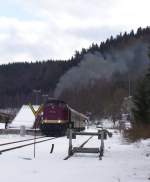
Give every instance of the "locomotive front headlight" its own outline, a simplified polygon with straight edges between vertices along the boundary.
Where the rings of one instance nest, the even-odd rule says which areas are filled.
[[[58,123],[61,123],[61,120],[58,120]]]

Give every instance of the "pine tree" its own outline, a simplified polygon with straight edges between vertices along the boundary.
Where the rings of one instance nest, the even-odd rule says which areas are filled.
[[[133,97],[134,107],[133,111],[134,121],[137,123],[146,124],[150,123],[150,104],[148,100],[149,96],[147,85],[147,79],[144,79],[139,83],[136,94]]]
[[[146,74],[145,75],[143,79],[139,82],[136,93],[135,94],[133,97],[133,99],[134,107],[132,111],[135,123],[144,124],[150,124],[150,64]],[[149,48],[148,55],[150,59],[150,46]]]
[[[150,124],[150,69],[149,69],[147,74],[146,74],[144,78],[138,85],[137,90],[134,96],[133,95],[133,99],[134,107],[132,111],[133,113],[135,123],[144,124]]]

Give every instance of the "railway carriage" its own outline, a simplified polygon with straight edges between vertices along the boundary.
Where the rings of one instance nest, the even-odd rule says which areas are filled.
[[[48,99],[48,100],[44,105],[43,109],[43,113],[40,127],[42,132],[47,135],[52,136],[60,136],[65,135],[66,131],[69,126],[69,123],[72,124],[74,129],[77,130],[84,130],[86,122],[85,122],[88,118],[88,117],[84,115],[73,109],[69,106],[63,101],[56,99]]]

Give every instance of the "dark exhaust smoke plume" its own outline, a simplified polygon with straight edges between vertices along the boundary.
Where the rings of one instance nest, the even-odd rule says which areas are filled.
[[[74,67],[67,72],[60,78],[59,83],[58,83],[54,93],[55,97],[59,97],[64,90],[67,89],[76,89],[80,88],[85,87],[90,84],[93,84],[97,79],[104,78],[108,79],[111,78],[112,74],[115,72],[126,73],[133,72],[137,73],[146,68],[148,64],[149,60],[148,55],[148,45],[145,43],[140,42],[136,43],[136,44],[131,46],[126,49],[122,50],[114,50],[112,49],[102,55],[100,52],[95,52],[94,54],[88,53],[84,56],[83,60],[80,62],[78,66]]]

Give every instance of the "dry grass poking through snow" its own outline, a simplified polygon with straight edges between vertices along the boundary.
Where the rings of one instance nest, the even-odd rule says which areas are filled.
[[[142,139],[146,139],[150,138],[150,125],[138,125],[134,126],[130,129],[124,131],[124,137],[128,139],[128,140],[132,142]]]

